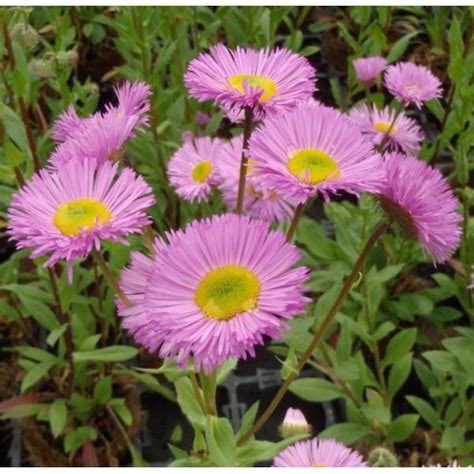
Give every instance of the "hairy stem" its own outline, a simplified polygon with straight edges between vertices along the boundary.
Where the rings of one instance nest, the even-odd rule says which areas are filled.
[[[246,179],[248,163],[247,151],[248,145],[252,130],[253,118],[253,109],[247,106],[244,110],[245,116],[244,123],[244,127],[243,142],[241,159],[239,179],[239,185],[238,192],[237,205],[236,210],[237,214],[241,214],[243,210],[244,199],[245,193],[246,183]]]

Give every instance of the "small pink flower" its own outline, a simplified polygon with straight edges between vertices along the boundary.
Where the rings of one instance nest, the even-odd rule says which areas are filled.
[[[353,64],[357,79],[364,84],[368,85],[372,83],[377,77],[387,66],[387,62],[385,58],[377,56],[371,57],[361,58],[353,60]]]
[[[426,67],[409,62],[401,62],[390,66],[386,70],[384,76],[384,85],[388,90],[397,100],[406,105],[414,104],[417,108],[421,108],[424,103],[428,101],[442,96],[442,90],[441,83],[438,78],[431,73]]]

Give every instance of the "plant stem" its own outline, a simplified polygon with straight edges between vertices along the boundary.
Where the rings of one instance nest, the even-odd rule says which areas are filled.
[[[290,225],[290,227],[287,234],[287,238],[288,242],[292,242],[296,232],[298,224],[303,214],[304,209],[305,205],[304,203],[301,203],[296,207],[294,216]]]
[[[446,125],[448,117],[451,111],[455,92],[455,87],[452,83],[450,90],[447,103],[442,120],[440,127],[440,130],[431,162],[432,165],[434,165],[438,159],[441,149],[441,141],[440,137],[442,134]]]
[[[196,400],[201,410],[204,415],[207,413],[206,407],[203,400],[200,387],[195,373],[193,371],[190,375],[190,376],[192,387],[196,397]]]
[[[118,297],[119,297],[123,304],[129,307],[133,305],[123,292],[120,287],[118,282],[109,267],[102,254],[94,249],[92,253],[103,274],[114,291]]]
[[[22,95],[18,95],[17,100],[20,111],[23,124],[27,137],[28,144],[32,154],[33,160],[34,170],[37,171],[40,169],[40,161],[36,146],[32,129],[29,120],[28,109]],[[6,19],[4,19],[3,26],[3,31],[9,64],[12,72],[16,70],[16,61],[12,44],[10,35],[7,26]]]
[[[204,401],[206,408],[206,413],[210,415],[217,416],[217,412],[215,400],[216,395],[217,381],[217,375],[215,371],[213,371],[208,374],[201,372],[200,376],[201,384],[204,396]]]
[[[248,158],[246,154],[247,149],[252,130],[253,118],[253,109],[247,106],[244,110],[245,117],[244,122],[244,127],[243,142],[241,159],[239,179],[239,187],[238,192],[237,205],[236,210],[237,214],[241,214],[243,210],[244,198],[245,194],[246,182],[247,169],[248,163]]]
[[[292,382],[297,376],[320,343],[323,339],[338,311],[348,295],[361,270],[370,251],[381,236],[385,233],[389,226],[385,223],[381,223],[375,230],[368,240],[354,265],[350,274],[343,286],[338,296],[318,329],[314,335],[313,339],[300,359],[295,371],[290,373],[264,412],[252,427],[244,435],[240,437],[237,443],[239,447],[261,429],[277,407]]]
[[[53,268],[48,267],[48,273],[50,281],[57,310],[57,314],[62,325],[66,324],[65,338],[66,348],[66,355],[70,371],[69,382],[69,395],[72,394],[74,386],[74,369],[73,354],[74,350],[72,330],[68,315],[63,312],[55,273]]]

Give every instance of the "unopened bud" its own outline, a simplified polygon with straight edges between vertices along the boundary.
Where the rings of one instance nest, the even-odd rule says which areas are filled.
[[[385,448],[381,447],[377,447],[370,452],[368,459],[368,465],[371,467],[398,467],[399,463],[397,457],[389,450]]]
[[[192,132],[188,130],[183,132],[181,138],[184,143],[192,141],[194,138],[194,136]]]
[[[31,70],[37,77],[42,78],[48,78],[54,76],[54,70],[51,62],[41,59],[33,59],[30,64]]]
[[[200,111],[199,110],[196,114],[196,121],[199,126],[204,127],[209,123],[209,117],[207,113]]]
[[[13,28],[11,32],[11,36],[12,40],[18,43],[22,46],[26,48],[34,48],[38,44],[39,40],[39,36],[37,32],[31,25],[23,23],[17,23]]]
[[[299,434],[310,435],[311,433],[311,428],[303,414],[299,409],[289,408],[286,413],[285,417],[282,424],[280,428],[281,436],[285,439]]]

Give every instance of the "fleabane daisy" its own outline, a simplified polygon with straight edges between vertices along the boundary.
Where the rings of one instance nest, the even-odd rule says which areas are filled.
[[[171,186],[173,186],[180,197],[187,200],[200,202],[206,199],[210,193],[212,188],[217,182],[217,177],[216,164],[221,156],[224,143],[219,139],[212,139],[208,137],[199,137],[187,141],[174,153],[169,162],[168,167],[168,173]]]
[[[255,175],[262,186],[276,190],[284,198],[291,202],[302,203],[319,192],[328,200],[331,193],[344,191],[356,194],[363,192],[377,192],[383,183],[385,176],[380,164],[380,157],[374,153],[372,145],[349,119],[336,110],[316,102],[307,102],[294,110],[266,120],[251,136],[249,146],[249,158],[253,163]]]
[[[283,450],[274,460],[273,467],[367,467],[366,463],[358,452],[353,450],[334,440],[328,439],[310,439],[312,440],[299,441]]]
[[[308,300],[303,294],[308,276],[307,268],[295,266],[300,256],[298,249],[287,242],[284,233],[269,230],[269,224],[243,216],[229,214],[193,222],[184,229],[168,234],[165,240],[157,242],[157,254],[152,258],[134,257],[131,267],[123,272],[120,284],[123,291],[133,304],[128,309],[118,302],[119,315],[123,317],[123,323],[134,335],[136,341],[151,351],[158,350],[161,357],[174,359],[182,367],[192,360],[196,369],[212,370],[230,358],[244,358],[249,354],[255,356],[255,346],[264,342],[264,336],[279,338],[287,325],[285,321],[303,312]]]
[[[371,57],[361,58],[353,60],[353,65],[356,75],[357,79],[365,85],[369,85],[374,82],[377,77],[387,66],[387,62],[385,58],[378,56]]]
[[[244,204],[243,209],[245,214],[270,222],[274,221],[281,222],[292,217],[294,213],[293,205],[283,199],[279,193],[274,189],[268,187],[264,187],[259,183],[259,179],[254,174],[251,160],[248,165],[248,170],[246,182],[246,190],[244,196]],[[235,210],[237,202],[239,183],[239,176],[243,142],[242,136],[238,136],[223,145],[221,158],[216,162],[219,175],[219,188],[222,194],[223,200],[229,210]]]
[[[387,179],[386,184],[378,198],[380,205],[391,219],[400,225],[401,229],[405,236],[419,240],[421,244],[433,257],[438,262],[443,262],[451,256],[459,245],[461,237],[460,223],[462,218],[457,211],[459,203],[448,183],[441,173],[424,162],[414,158],[395,153],[384,154],[383,167],[386,171]]]
[[[441,83],[438,78],[431,73],[426,67],[409,62],[401,62],[390,66],[385,70],[384,77],[384,85],[393,96],[400,102],[406,105],[414,104],[419,110],[425,102],[442,96],[442,90]]]
[[[108,160],[121,160],[124,156],[124,146],[128,139],[133,138],[139,127],[148,125],[148,117],[150,89],[146,84],[125,82],[115,89],[118,105],[114,106],[110,105],[106,106],[106,112],[102,113],[98,112],[89,117],[82,119],[78,117],[76,111],[71,107],[57,119],[54,125],[53,137],[59,144],[49,158],[49,162],[55,167],[72,160],[94,159],[99,165]]]
[[[44,170],[40,171],[22,188],[14,195],[8,213],[9,222],[8,232],[19,248],[32,248],[31,259],[49,253],[49,258],[44,265],[51,266],[63,259],[67,260],[70,279],[74,259],[85,257],[94,249],[100,250],[102,240],[109,240],[125,242],[125,237],[138,231],[150,221],[145,211],[155,202],[151,189],[142,178],[129,168],[124,169],[118,174],[117,166],[107,162],[99,166],[92,160],[64,164],[59,170],[48,171]]]
[[[241,110],[247,107],[252,108],[256,119],[261,118],[268,114],[273,114],[294,108],[300,101],[310,98],[316,89],[315,82],[315,71],[307,59],[286,49],[266,49],[258,50],[239,48],[232,50],[221,44],[209,48],[209,53],[202,53],[190,63],[184,78],[185,83],[191,95],[200,101],[212,100],[220,104],[231,119],[235,119]]]
[[[424,138],[424,134],[416,121],[410,118],[401,112],[395,117],[396,111],[386,107],[380,111],[374,106],[368,106],[363,104],[352,109],[349,115],[350,119],[372,142],[376,146],[380,145],[388,131],[387,142],[386,140],[388,150],[393,151],[403,151],[408,154],[415,155],[420,151],[420,143]]]

